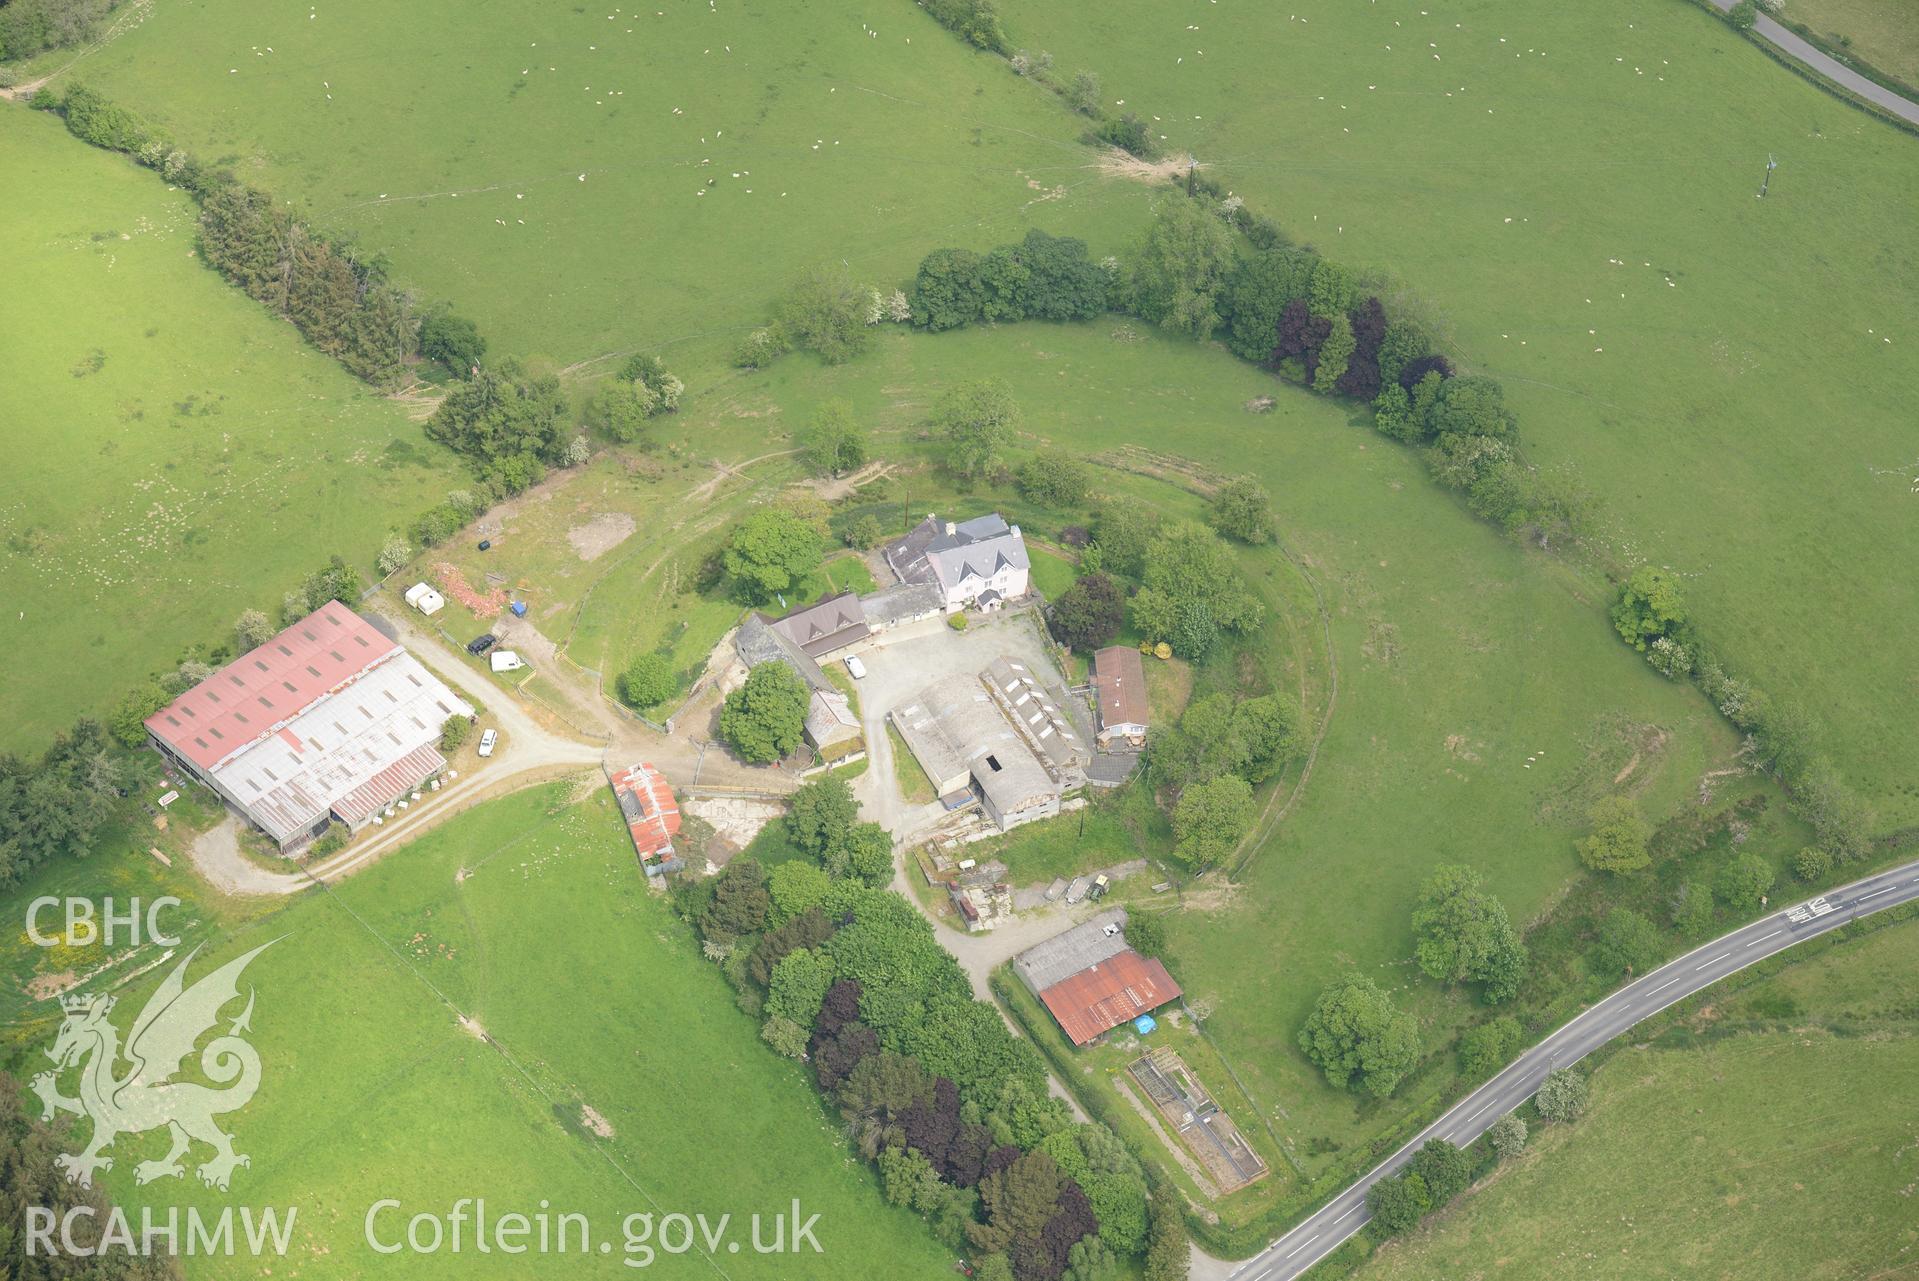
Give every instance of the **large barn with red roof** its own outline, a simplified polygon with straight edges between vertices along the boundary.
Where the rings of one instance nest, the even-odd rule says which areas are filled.
[[[446,763],[437,746],[448,718],[473,716],[473,709],[403,649],[342,603],[332,601],[193,687],[144,722],[152,742],[170,761],[214,790],[238,813],[290,852],[301,849],[336,820],[356,831],[382,810],[443,770]]]

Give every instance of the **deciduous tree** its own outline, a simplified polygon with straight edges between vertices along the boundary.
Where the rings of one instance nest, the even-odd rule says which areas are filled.
[[[804,682],[781,662],[767,662],[752,668],[743,684],[727,696],[721,711],[719,726],[721,736],[740,758],[750,763],[763,764],[779,760],[796,751],[801,743],[808,695]]]
[[[1653,639],[1670,634],[1685,622],[1686,614],[1677,579],[1670,571],[1648,564],[1637,568],[1623,586],[1611,612],[1612,621],[1620,635],[1637,650],[1645,651]]]
[[[1272,542],[1276,534],[1276,526],[1271,507],[1271,498],[1264,486],[1251,476],[1238,476],[1225,483],[1214,496],[1210,524],[1224,536],[1249,544],[1260,545]]]
[[[1199,202],[1179,197],[1161,200],[1153,222],[1135,257],[1132,280],[1135,307],[1143,318],[1171,331],[1206,340],[1219,325],[1218,305],[1232,261],[1232,233],[1221,220],[1211,215]]]
[[[1594,869],[1617,873],[1637,871],[1649,866],[1651,861],[1648,844],[1653,831],[1631,798],[1621,793],[1602,798],[1592,808],[1588,817],[1593,829],[1579,844],[1579,853],[1585,863]]]
[[[1387,994],[1371,979],[1355,973],[1325,988],[1299,1035],[1299,1044],[1309,1060],[1322,1069],[1331,1083],[1342,1088],[1361,1089],[1380,1098],[1389,1095],[1418,1059],[1417,1023],[1412,1016],[1397,1009]]]
[[[811,525],[793,513],[777,508],[762,508],[749,515],[736,526],[722,556],[724,568],[751,601],[767,601],[790,589],[819,567],[825,553],[822,537]]]
[[[1515,1114],[1509,1113],[1495,1120],[1486,1132],[1487,1139],[1501,1160],[1512,1160],[1523,1151],[1527,1141],[1528,1133],[1526,1123]]]
[[[1605,977],[1615,979],[1623,975],[1645,971],[1656,963],[1665,950],[1664,941],[1657,927],[1643,915],[1629,908],[1613,908],[1602,924],[1589,958],[1595,971]]]
[[[1776,876],[1770,864],[1758,854],[1747,851],[1736,855],[1714,878],[1714,893],[1729,908],[1739,911],[1748,911],[1759,906],[1772,887]]]
[[[870,290],[856,283],[842,267],[823,266],[807,271],[776,306],[776,327],[795,346],[813,351],[829,364],[844,363],[864,350],[870,336],[867,324]]]
[[[836,398],[822,403],[811,417],[800,438],[804,458],[815,474],[836,477],[858,469],[866,461],[866,432],[857,420],[849,401]]]
[[[1551,1122],[1570,1123],[1583,1114],[1589,1100],[1589,1089],[1587,1078],[1573,1068],[1560,1068],[1550,1072],[1544,1080],[1534,1099],[1535,1107],[1542,1118]]]
[[[1182,793],[1172,815],[1174,854],[1195,872],[1203,872],[1225,861],[1250,829],[1254,816],[1251,786],[1237,775],[1226,774],[1189,787]]]
[[[1096,649],[1109,643],[1119,632],[1124,623],[1125,609],[1124,595],[1118,583],[1105,573],[1097,572],[1081,576],[1049,606],[1047,620],[1054,637],[1063,644],[1084,651]]]
[[[1019,409],[1006,383],[994,377],[961,384],[944,393],[934,407],[932,422],[936,431],[945,438],[949,465],[961,477],[976,478],[985,474],[998,460],[1001,452],[1011,440],[1020,419]]]
[[[1439,866],[1424,885],[1412,917],[1418,964],[1431,977],[1447,983],[1481,982],[1488,1002],[1509,998],[1516,990],[1525,965],[1525,951],[1501,903],[1483,889],[1483,879],[1475,869],[1461,865]]]
[[[621,701],[631,707],[644,711],[666,702],[678,692],[679,683],[669,658],[661,653],[645,653],[637,656],[617,678],[617,688]]]

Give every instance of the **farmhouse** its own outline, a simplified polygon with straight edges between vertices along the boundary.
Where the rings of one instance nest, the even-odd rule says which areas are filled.
[[[962,522],[940,521],[932,513],[906,536],[886,546],[883,558],[903,583],[931,583],[939,588],[947,612],[970,608],[991,610],[1029,593],[1030,562],[1019,526],[1010,526],[997,512]]]
[[[944,802],[954,808],[976,798],[990,819],[1003,830],[1058,813],[1062,789],[978,678],[957,673],[935,682],[889,715]]]
[[[1180,997],[1182,991],[1158,959],[1142,957],[1127,944],[1123,930],[1126,917],[1123,909],[1111,909],[1016,956],[1013,965],[1023,984],[1040,999],[1076,1046],[1087,1044],[1109,1030]]]
[[[302,848],[336,820],[354,831],[446,767],[437,742],[448,717],[471,717],[474,710],[402,649],[343,604],[330,602],[187,691],[144,722],[151,742],[168,760],[214,790],[230,807],[289,852]]]
[[[610,781],[638,857],[647,876],[656,878],[666,872],[680,870],[684,865],[673,845],[673,838],[681,829],[681,814],[672,790],[655,766],[644,761],[611,775]]]
[[[1115,645],[1100,649],[1095,653],[1093,682],[1098,714],[1097,742],[1102,749],[1144,747],[1149,721],[1149,707],[1140,653],[1134,648]]]

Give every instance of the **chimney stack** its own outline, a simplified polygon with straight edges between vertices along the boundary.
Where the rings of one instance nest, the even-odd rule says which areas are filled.
[[[945,534],[949,537],[956,535],[956,524],[952,521],[946,521],[944,526]]]

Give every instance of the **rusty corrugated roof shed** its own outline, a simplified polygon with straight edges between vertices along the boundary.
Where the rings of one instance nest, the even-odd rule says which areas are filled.
[[[1128,949],[1044,989],[1039,996],[1075,1045],[1083,1045],[1114,1027],[1179,997],[1182,992],[1162,963]]]

